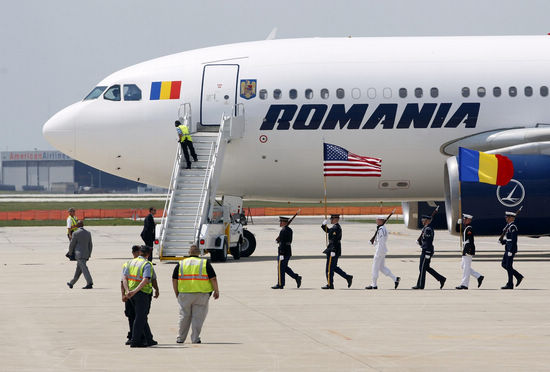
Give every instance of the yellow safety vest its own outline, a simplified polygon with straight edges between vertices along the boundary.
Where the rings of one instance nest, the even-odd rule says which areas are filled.
[[[154,272],[152,267],[151,262],[141,257],[136,258],[127,262],[128,270],[129,271],[128,278],[128,286],[130,291],[131,291],[137,288],[143,279],[143,272],[146,265],[151,265],[151,278],[150,282],[143,287],[141,291],[148,294],[151,294],[153,290],[152,285],[152,280]]]
[[[196,257],[187,257],[180,264],[178,276],[178,293],[208,293],[213,291],[213,287],[208,276],[206,266],[208,260]]]
[[[75,225],[77,225],[78,221],[75,217],[69,215],[68,217],[72,218],[71,219],[71,229],[70,227],[71,232],[73,232],[77,230],[79,228]]]
[[[189,135],[189,130],[187,126],[182,124],[178,126],[182,133],[182,138],[181,136],[180,142],[184,142],[186,140],[190,140],[188,141],[192,142],[192,138],[190,134]]]

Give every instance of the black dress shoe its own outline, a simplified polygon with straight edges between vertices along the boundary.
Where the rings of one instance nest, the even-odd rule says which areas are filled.
[[[440,282],[440,289],[442,289],[446,281],[446,278],[443,278]]]
[[[131,345],[131,341],[129,338],[125,343],[125,345]]]
[[[480,287],[484,279],[484,276],[483,275],[481,276],[477,279],[478,283],[478,288]]]
[[[463,289],[467,290],[468,288],[468,287],[461,285],[456,287],[454,287],[458,290],[465,290]]]
[[[346,278],[348,285],[347,287],[350,288],[352,284],[353,276],[354,275],[349,275],[347,279]]]
[[[154,346],[158,344],[159,343],[155,340],[151,340],[151,341],[147,343],[147,346]]]
[[[298,288],[302,287],[301,286],[302,281],[302,277],[298,275],[296,279],[297,287]]]
[[[502,287],[500,288],[502,289],[513,289],[513,286],[506,285]]]
[[[186,170],[187,169],[191,169],[191,163],[187,164]]]
[[[138,344],[130,343],[130,347],[133,348],[144,348],[148,346],[148,345],[141,343]]]
[[[522,275],[518,280],[517,278],[516,287],[519,286],[519,285],[522,281],[524,278]]]
[[[69,282],[66,283],[69,288],[72,289],[73,287],[73,285]]]
[[[273,289],[283,289],[284,287],[277,284],[277,285],[270,287]]]
[[[334,287],[332,286],[326,285],[322,287],[320,288],[322,289],[334,289]]]
[[[89,284],[84,287],[81,288],[83,289],[92,289],[93,288],[93,284]]]
[[[194,160],[195,163],[196,161],[197,163],[198,159],[195,155]]]
[[[401,279],[400,277],[396,277],[396,281],[394,283],[394,289],[398,289],[397,288],[399,285]]]
[[[364,288],[368,290],[377,289],[377,286],[374,286],[370,285],[366,287]]]
[[[412,289],[415,290],[421,290],[424,289],[418,286],[413,286]]]

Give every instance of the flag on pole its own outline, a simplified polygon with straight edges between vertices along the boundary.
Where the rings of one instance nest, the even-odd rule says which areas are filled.
[[[459,172],[459,180],[463,182],[479,182],[502,186],[507,184],[512,179],[514,172],[513,162],[507,157],[502,155],[485,153],[460,147],[458,156]]]
[[[339,146],[331,144],[324,143],[324,176],[340,176],[363,177],[381,177],[381,165],[382,159],[378,158],[362,156],[354,154]]]

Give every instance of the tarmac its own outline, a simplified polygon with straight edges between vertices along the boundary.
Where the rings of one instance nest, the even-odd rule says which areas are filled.
[[[515,266],[526,278],[516,290],[499,290],[506,281],[506,272],[499,266],[503,250],[494,237],[476,238],[477,254],[472,267],[486,277],[480,289],[473,277],[468,291],[455,290],[461,279],[459,239],[443,231],[436,231],[435,241],[436,253],[431,266],[448,278],[444,289],[429,275],[424,291],[410,290],[417,280],[419,248],[414,242],[420,232],[408,230],[401,224],[389,224],[387,267],[403,280],[396,291],[390,278],[380,275],[378,290],[364,290],[370,284],[373,248],[368,242],[375,229],[374,224],[343,222],[343,254],[339,266],[355,277],[349,290],[344,279],[335,276],[335,290],[323,290],[325,261],[324,254],[325,236],[315,219],[297,219],[293,224],[294,235],[292,269],[304,277],[302,287],[298,290],[290,277],[284,290],[271,290],[276,281],[276,237],[279,230],[276,219],[256,219],[248,228],[257,235],[257,249],[251,257],[214,264],[220,286],[220,299],[210,301],[210,310],[201,335],[203,344],[176,344],[178,321],[178,305],[172,289],[171,276],[174,264],[157,262],[155,269],[159,277],[160,297],[153,300],[149,322],[158,346],[142,349],[131,349],[125,345],[128,323],[123,313],[120,291],[121,264],[129,258],[131,244],[140,244],[140,226],[90,227],[95,247],[89,265],[94,281],[93,290],[83,290],[83,278],[70,290],[65,283],[73,276],[75,264],[64,257],[68,246],[65,227],[40,227],[0,228],[0,279],[5,285],[0,294],[0,371],[173,371],[177,370],[214,371],[383,371],[467,370],[532,371],[550,370],[550,269],[550,239],[520,237]]]

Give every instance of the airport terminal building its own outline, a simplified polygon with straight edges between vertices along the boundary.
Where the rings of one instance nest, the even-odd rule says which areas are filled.
[[[75,160],[58,151],[6,151],[1,153],[0,190],[15,191],[43,191],[48,192],[71,193],[86,191],[103,192],[115,192],[119,191],[132,192],[137,192],[139,188],[144,189],[146,185],[109,174]]]

